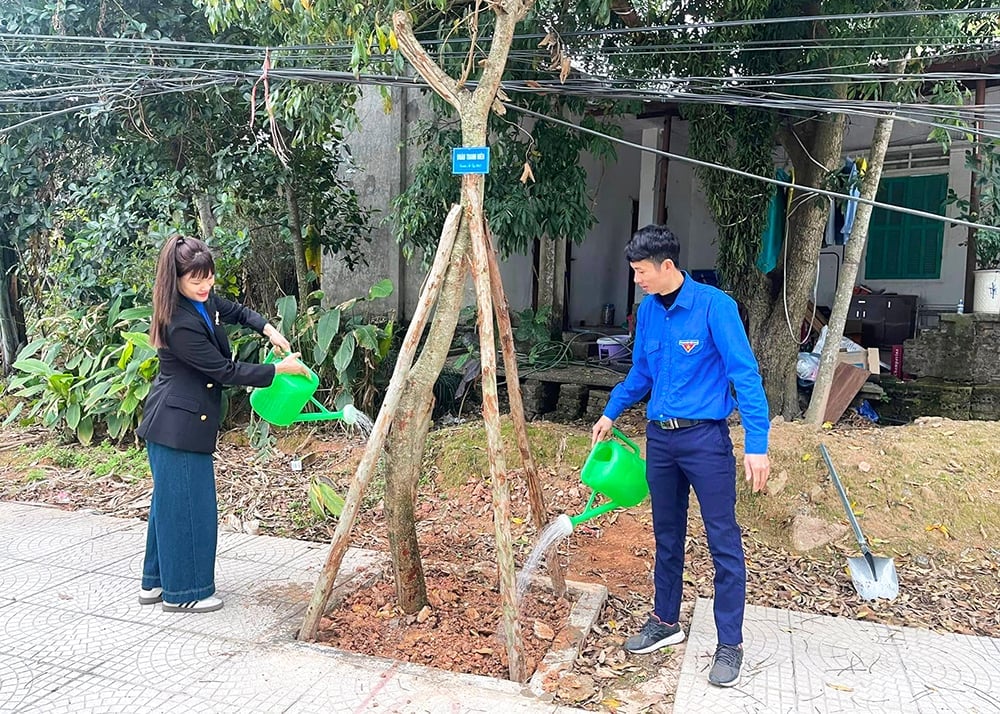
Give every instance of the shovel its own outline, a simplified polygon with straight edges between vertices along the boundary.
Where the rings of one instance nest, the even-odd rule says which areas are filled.
[[[896,599],[899,589],[897,572],[893,560],[889,558],[872,556],[864,536],[857,521],[844,488],[833,465],[826,447],[821,444],[820,451],[845,509],[846,514],[860,547],[863,557],[848,557],[848,566],[855,589],[864,600],[874,600],[878,598]]]

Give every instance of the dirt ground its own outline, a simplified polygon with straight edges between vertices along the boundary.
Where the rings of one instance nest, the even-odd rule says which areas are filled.
[[[775,423],[771,441],[773,472],[770,493],[753,495],[741,484],[738,506],[748,561],[748,603],[961,633],[1000,636],[1000,423],[928,419],[909,426],[881,428],[847,423],[825,432],[797,423]],[[322,638],[336,646],[464,671],[501,676],[505,671],[493,548],[492,507],[482,425],[472,422],[433,431],[418,497],[419,538],[432,597],[428,610],[408,617],[395,609],[392,583],[387,579],[357,593],[331,614]],[[650,609],[653,542],[648,502],[583,523],[560,546],[560,558],[569,579],[606,584],[611,595],[572,672],[556,684],[557,701],[591,709],[621,712],[669,712],[684,645],[641,657],[624,654],[620,643],[643,623]],[[239,530],[327,541],[336,522],[317,520],[308,510],[306,492],[310,477],[321,476],[345,492],[362,446],[338,431],[315,429],[287,433],[273,458],[261,461],[238,433],[227,434],[216,460],[222,526]],[[149,478],[134,461],[99,477],[90,466],[58,464],[68,460],[37,431],[6,431],[0,455],[0,498],[91,508],[118,516],[145,517],[150,489]],[[849,533],[802,553],[793,548],[791,535],[799,518],[808,517],[843,529],[846,518],[817,450],[825,442],[849,492],[853,507],[876,553],[895,558],[902,592],[894,602],[861,602],[844,570],[845,558],[858,552]],[[578,475],[589,448],[589,424],[531,423],[530,434],[550,514],[579,513],[590,495]],[[521,618],[532,660],[537,662],[559,633],[568,606],[536,592],[526,597]],[[712,597],[712,564],[693,498],[685,570],[685,625],[695,596]],[[387,550],[379,482],[368,493],[352,539],[356,546]],[[512,530],[519,564],[528,555],[537,534],[528,512],[524,478],[512,469]],[[642,416],[634,413],[623,419],[623,429],[642,443]],[[520,463],[511,440],[508,465]],[[303,461],[303,471],[290,468],[293,458]],[[743,435],[736,427],[732,432],[738,449]]]

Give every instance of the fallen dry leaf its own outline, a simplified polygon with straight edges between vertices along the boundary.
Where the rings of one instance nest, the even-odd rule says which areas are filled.
[[[535,636],[542,640],[548,641],[552,641],[555,636],[554,630],[547,624],[539,620],[535,620],[533,624],[533,632]]]

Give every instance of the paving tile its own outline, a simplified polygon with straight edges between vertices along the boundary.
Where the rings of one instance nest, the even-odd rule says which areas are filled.
[[[134,552],[102,566],[94,568],[95,573],[107,574],[127,578],[131,578],[137,581],[141,580],[144,557],[145,541],[143,540],[139,549]]]
[[[3,513],[0,513],[0,534],[5,535],[26,530],[49,532],[71,532],[80,537],[88,538],[129,527],[134,522],[130,519],[121,519],[102,515],[86,509],[76,510],[65,510],[51,506],[3,502]]]
[[[1000,711],[1000,660],[995,656],[998,640],[943,634],[852,620],[748,606],[745,631],[745,663],[740,685],[727,690],[709,686],[706,677],[716,639],[711,612],[712,600],[697,601],[675,701],[675,711],[815,712],[949,712]]]
[[[65,684],[55,691],[22,710],[18,714],[78,714],[83,711],[104,714],[133,714],[137,712],[153,712],[165,714],[190,714],[194,712],[218,714],[247,714],[256,710],[214,702],[198,695],[196,683],[192,683],[190,693],[167,692],[141,684],[125,683],[94,675],[83,675]]]
[[[133,529],[126,528],[100,534],[76,544],[37,556],[34,561],[40,563],[49,563],[62,567],[93,571],[106,567],[121,560],[126,555],[137,552],[142,553],[145,547],[145,534]]]
[[[52,667],[79,672],[89,672],[102,665],[111,657],[128,650],[156,634],[157,628],[147,625],[114,620],[83,614],[74,614],[69,618],[57,611],[52,611],[48,621],[29,639],[22,639],[17,648],[17,655],[22,659],[40,662]]]
[[[274,566],[285,565],[311,552],[320,552],[325,559],[326,546],[290,539],[259,535],[255,536],[222,532],[220,536],[218,552],[220,556],[230,559],[240,559],[269,564]]]
[[[156,630],[148,628],[148,637],[138,639],[129,647],[124,647],[91,669],[88,673],[116,681],[174,693],[195,692],[204,697],[202,683],[215,681],[213,671],[236,655],[247,651],[246,643],[213,636],[165,628]]]
[[[85,575],[83,571],[60,567],[50,564],[36,563],[24,561],[12,561],[8,568],[0,569],[0,598],[11,600],[23,600],[52,588],[56,588]]]
[[[325,677],[286,710],[290,713],[318,712],[332,703],[351,704],[333,711],[356,712],[382,711],[433,714],[452,712],[515,714],[522,712],[556,712],[561,710],[554,705],[541,702],[532,696],[522,695],[523,685],[491,678],[452,673],[412,664],[356,655],[317,645],[294,644],[290,646],[314,652],[330,662],[329,666],[339,673],[350,672],[350,676]]]
[[[73,528],[49,531],[30,527],[24,527],[16,529],[10,529],[0,534],[0,560],[34,561],[41,556],[65,551],[80,545],[94,536],[89,533],[82,533]],[[102,535],[105,531],[100,531],[96,535]]]
[[[22,712],[34,703],[78,677],[83,676],[78,672],[60,669],[49,664],[20,658],[8,653],[0,653],[0,712]]]

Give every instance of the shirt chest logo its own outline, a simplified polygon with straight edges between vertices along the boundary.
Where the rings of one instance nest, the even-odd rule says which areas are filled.
[[[686,353],[690,353],[700,344],[700,340],[679,340],[678,344],[679,344]]]

